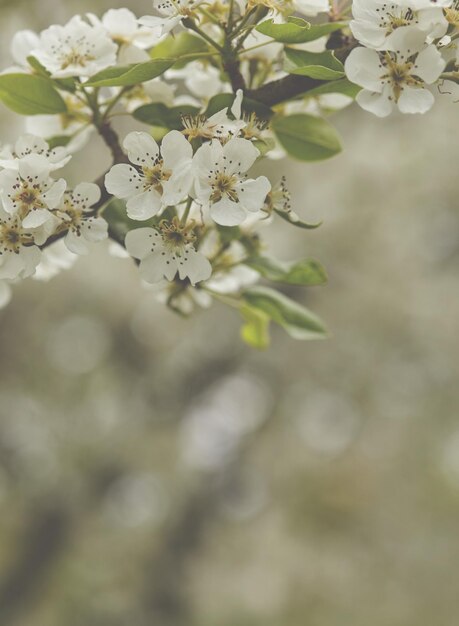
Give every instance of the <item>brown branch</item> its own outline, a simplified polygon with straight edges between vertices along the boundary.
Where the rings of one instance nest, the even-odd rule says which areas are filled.
[[[268,83],[257,89],[245,91],[245,95],[249,98],[257,101],[268,106],[273,106],[300,96],[306,94],[316,88],[326,84],[324,81],[314,79],[309,77],[290,74],[284,78]],[[336,34],[334,38],[330,38],[331,44],[329,49],[334,50],[336,58],[344,62],[352,49],[358,45],[355,40],[341,34]]]

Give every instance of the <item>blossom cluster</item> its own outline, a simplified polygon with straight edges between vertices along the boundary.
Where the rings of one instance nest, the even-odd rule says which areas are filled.
[[[459,3],[455,0],[354,0],[352,6],[353,18],[350,23],[351,33],[361,45],[350,52],[345,64],[346,74],[351,81],[363,88],[356,98],[361,107],[381,117],[387,116],[396,108],[403,113],[425,113],[433,106],[436,95],[445,94],[457,100],[458,90],[457,81],[458,77],[459,55],[455,41],[459,22]]]

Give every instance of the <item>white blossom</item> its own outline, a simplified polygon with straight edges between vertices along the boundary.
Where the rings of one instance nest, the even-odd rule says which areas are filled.
[[[117,46],[107,34],[103,27],[93,26],[84,21],[80,16],[74,16],[65,26],[53,25],[40,34],[40,46],[32,53],[38,60],[51,74],[54,78],[77,77],[89,77],[106,68],[116,63]]]
[[[13,38],[11,43],[10,50],[14,61],[20,69],[24,70],[25,69],[29,71],[30,67],[28,62],[28,58],[31,54],[33,50],[37,49],[40,45],[40,38],[36,32],[29,30],[23,30],[16,33]]]
[[[49,145],[43,138],[30,134],[23,134],[16,142],[14,147],[8,146],[3,147],[0,151],[0,167],[8,169],[18,169],[20,161],[32,154],[37,155],[43,162],[43,168],[52,171],[59,169],[65,166],[71,158],[66,149],[62,147],[57,147],[51,150]]]
[[[426,8],[416,8],[415,2],[404,3],[390,0],[354,0],[352,10],[354,19],[350,23],[350,27],[355,38],[367,47],[378,49],[391,49],[392,39],[396,33],[399,41],[401,33],[405,34],[410,30],[415,29],[424,33],[425,38],[433,39],[442,37],[447,32],[448,24],[441,7],[433,4]]]
[[[38,281],[47,282],[56,276],[62,271],[70,269],[74,264],[78,258],[78,256],[69,250],[62,239],[60,239],[45,248],[42,252],[40,262],[36,269],[35,273],[32,278]]]
[[[136,220],[146,220],[159,213],[166,207],[175,205],[186,198],[191,188],[192,182],[192,146],[179,131],[171,131],[166,134],[161,143],[161,150],[153,138],[145,132],[133,132],[128,134],[125,139],[123,145],[128,154],[129,161],[134,165],[122,164],[115,165],[106,176],[105,183],[107,190],[118,198],[127,199],[127,209],[129,217]]]
[[[21,222],[23,227],[27,229],[40,229],[40,231],[34,230],[35,241],[41,245],[51,233],[57,221],[52,211],[58,207],[66,188],[66,182],[63,178],[57,181],[49,177],[49,169],[43,167],[43,162],[39,155],[32,154],[19,161],[18,170],[3,170],[0,174],[0,184],[1,194],[4,210],[12,216],[17,217]]]
[[[88,19],[93,26],[102,27],[114,42],[121,46],[128,46],[133,45],[142,48],[149,48],[158,42],[158,36],[149,28],[143,28],[140,26],[137,18],[133,12],[126,8],[121,8],[117,9],[110,9],[103,15],[101,21],[95,14],[87,14]]]
[[[356,99],[361,107],[381,117],[385,117],[391,113],[395,105],[403,113],[424,113],[430,109],[434,102],[434,95],[425,87],[436,82],[444,69],[446,63],[435,46],[431,45],[423,47],[410,36],[402,34],[399,41],[392,41],[396,46],[396,51],[387,51],[379,52],[366,48],[357,48],[352,51],[346,61],[345,66],[347,77],[354,83],[363,87]]]
[[[89,252],[89,243],[102,241],[108,237],[108,225],[105,219],[101,217],[97,217],[91,209],[100,199],[101,195],[101,191],[97,184],[90,183],[81,183],[72,191],[67,191],[64,195],[58,213],[59,217],[63,220],[64,227],[68,229],[64,241],[68,249],[75,254],[83,255]]]
[[[173,29],[184,19],[191,16],[195,8],[201,4],[203,0],[153,0],[153,9],[160,15],[156,16],[145,16],[140,19],[139,23],[152,29],[162,35],[169,33]]]
[[[271,188],[267,177],[261,176],[256,179],[248,179],[246,173],[253,164],[260,153],[250,141],[238,138],[232,138],[224,145],[215,139],[205,144],[198,149],[193,160],[193,166],[195,177],[195,189],[197,202],[210,209],[210,213],[215,222],[221,225],[230,226],[241,224],[247,216],[248,212],[257,212],[263,207],[265,199]]]
[[[10,215],[0,206],[0,282],[6,279],[13,280],[20,278],[25,278],[32,275],[40,261],[41,253],[40,249],[35,244],[33,235],[23,225],[22,221],[18,215]]]
[[[143,279],[150,283],[157,283],[165,277],[171,282],[178,272],[180,280],[188,279],[192,285],[209,278],[212,272],[211,264],[205,256],[194,248],[192,236],[187,228],[181,226],[177,220],[166,224],[161,224],[161,231],[150,228],[141,228],[129,231],[126,237],[125,244],[127,250],[132,257],[140,260],[139,270]]]

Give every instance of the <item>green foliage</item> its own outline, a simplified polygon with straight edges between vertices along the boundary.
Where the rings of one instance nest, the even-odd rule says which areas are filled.
[[[273,129],[280,143],[290,156],[302,161],[316,161],[326,159],[336,155],[342,150],[339,137],[333,126],[323,119],[318,117],[306,114],[295,114],[290,116],[277,116],[273,119],[272,124]]]
[[[240,309],[241,314],[246,323],[241,327],[241,338],[251,347],[261,350],[268,348],[270,343],[269,329],[270,319],[268,315],[261,310],[244,304]]]
[[[181,120],[181,116],[187,114],[195,115],[199,113],[199,108],[189,105],[180,105],[172,107],[168,107],[162,103],[153,103],[141,107],[135,110],[133,114],[134,118],[149,125],[173,130],[182,130],[183,126]]]
[[[154,46],[150,54],[153,59],[170,58],[175,60],[174,67],[176,69],[183,67],[188,63],[208,52],[209,52],[209,47],[202,39],[188,32],[183,32],[175,36],[170,36]],[[187,58],[183,59],[186,54]]]
[[[307,92],[307,96],[319,96],[324,94],[335,93],[339,93],[350,97],[354,99],[361,89],[362,88],[350,82],[347,78],[343,78],[339,80],[334,80],[323,84]]]
[[[271,281],[294,285],[310,286],[323,285],[327,280],[327,276],[325,270],[318,261],[307,259],[292,263],[286,263],[267,257],[255,257],[248,260],[244,263],[261,274],[261,276]]]
[[[50,80],[41,76],[21,73],[12,73],[0,75],[0,100],[9,108],[15,112],[22,115],[57,114],[67,112],[67,107],[62,97],[54,87]]]
[[[297,215],[297,214],[291,211],[282,210],[274,208],[273,210],[277,215],[290,224],[299,228],[309,230],[313,230],[321,226],[322,222],[312,224],[302,221]]]
[[[272,289],[264,287],[253,287],[243,293],[243,302],[253,309],[264,314],[273,322],[279,325],[293,338],[299,340],[303,340],[322,339],[326,337],[326,330],[321,320],[306,308],[282,294]],[[253,337],[255,331],[253,327],[249,336]],[[255,324],[252,320],[251,327]]]
[[[91,87],[127,87],[136,85],[148,81],[161,75],[174,64],[174,59],[164,58],[156,59],[142,63],[133,64],[126,66],[108,68],[94,75],[85,85]]]
[[[281,43],[294,44],[299,44],[309,42],[318,39],[335,31],[342,29],[346,24],[341,22],[331,22],[323,24],[312,25],[308,22],[300,18],[290,17],[286,24],[278,24],[272,19],[263,22],[255,29]]]
[[[249,98],[244,97],[242,103],[242,111],[249,114],[254,113],[256,114],[258,118],[265,120],[270,119],[273,115],[273,111],[267,106]],[[211,98],[206,109],[205,114],[208,117],[226,108],[231,107],[234,102],[235,96],[229,93],[227,94],[219,94]]]
[[[291,74],[306,76],[319,80],[332,80],[342,78],[345,76],[343,64],[335,57],[333,51],[327,51],[316,53],[290,48],[286,48],[285,52],[287,60],[285,64],[284,69]]]

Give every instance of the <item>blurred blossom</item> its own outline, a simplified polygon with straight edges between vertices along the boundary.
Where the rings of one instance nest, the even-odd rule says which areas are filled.
[[[104,510],[109,519],[115,524],[128,527],[136,527],[144,525],[156,525],[162,522],[168,513],[168,497],[161,480],[155,475],[150,473],[126,475],[119,480],[111,487],[106,496],[103,505]]]
[[[48,337],[46,346],[48,358],[52,365],[57,369],[72,375],[79,375],[91,372],[99,365],[108,353],[110,346],[110,338],[106,327],[94,317],[74,316],[67,318],[53,328]]]
[[[348,398],[339,393],[319,388],[306,393],[297,401],[294,408],[295,414],[294,419],[297,430],[301,438],[310,449],[323,455],[332,457],[345,451],[357,436],[361,418],[357,409]]]
[[[459,487],[459,430],[448,437],[439,451],[439,465],[446,478],[453,484]]]
[[[197,468],[213,470],[231,461],[242,439],[258,428],[268,416],[271,399],[270,389],[258,379],[250,375],[244,376],[240,374],[224,378],[199,401],[187,414],[181,431],[181,445],[183,458],[185,462]]]
[[[269,501],[269,495],[266,481],[260,473],[251,472],[253,473],[244,474],[233,484],[229,487],[222,500],[221,509],[224,516],[233,521],[238,522],[243,522],[251,519],[261,512]]]

